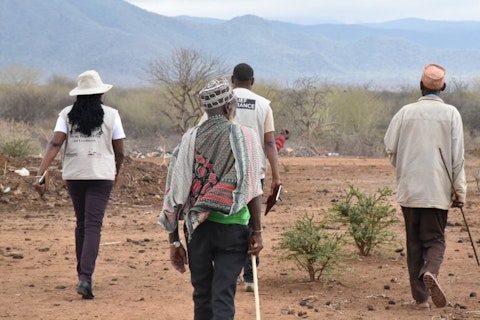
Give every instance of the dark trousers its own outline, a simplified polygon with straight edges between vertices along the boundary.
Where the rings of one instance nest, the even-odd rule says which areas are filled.
[[[253,269],[251,257],[247,252],[243,268],[243,279],[245,283],[253,283]],[[256,263],[257,267],[260,263],[260,259],[259,256],[256,256]],[[249,224],[249,236],[252,229],[250,225]]]
[[[445,236],[445,229],[449,211],[432,208],[412,208],[402,207],[402,210],[405,222],[407,249],[407,261],[412,295],[417,303],[422,303],[428,300],[429,296],[429,290],[423,282],[423,274],[428,271],[436,276],[439,274],[440,267],[443,261],[446,247]]]
[[[243,276],[244,282],[253,283],[253,270],[251,256],[248,254],[246,254],[245,263],[244,262],[243,272]],[[260,263],[260,259],[258,254],[255,259],[256,259],[256,263],[257,267]],[[261,184],[263,190],[264,184],[264,179],[261,179]],[[249,230],[251,233],[252,229],[251,225],[249,225],[249,226]]]
[[[113,186],[113,181],[107,180],[67,180],[68,189],[73,205],[76,217],[75,239],[75,243],[77,263],[77,271],[79,280],[84,280],[91,283],[99,248],[101,231],[104,215]]]
[[[191,240],[187,245],[189,266],[191,274],[191,282],[193,286],[194,320],[230,320],[234,319],[235,310],[234,301],[236,290],[236,282],[245,261],[245,253],[248,247],[248,227],[244,225],[226,224],[215,223],[207,220],[199,225],[193,234]]]

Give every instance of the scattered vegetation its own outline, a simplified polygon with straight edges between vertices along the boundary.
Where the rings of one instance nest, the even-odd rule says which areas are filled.
[[[30,140],[28,139],[15,139],[17,140],[13,140],[5,142],[1,144],[1,148],[2,153],[8,156],[16,158],[24,158],[30,155],[31,153],[30,144]]]
[[[345,257],[343,250],[345,243],[343,235],[336,233],[329,233],[322,224],[315,222],[313,214],[309,216],[306,212],[302,218],[297,221],[293,229],[281,234],[281,240],[278,249],[287,251],[282,257],[287,260],[293,260],[299,269],[308,272],[310,281],[317,281],[321,278],[326,282],[341,269],[343,261]]]
[[[352,236],[361,256],[367,256],[371,254],[373,249],[381,245],[394,242],[396,234],[388,229],[389,226],[397,222],[396,211],[390,203],[389,198],[393,193],[391,189],[387,188],[378,189],[376,193],[370,194],[362,192],[350,184],[349,189],[344,199],[334,203],[331,209],[333,220],[347,225],[349,229],[349,234]]]
[[[283,169],[283,172],[287,173],[290,172],[290,165],[286,163],[282,162],[281,161],[281,165]]]
[[[16,122],[12,120],[8,121],[2,120],[0,118],[0,151],[4,154],[10,157],[17,158],[24,158],[30,156],[32,151],[31,146],[30,132],[28,126],[24,123],[20,122]]]
[[[287,146],[297,149],[311,150],[310,155],[321,155],[332,153],[348,156],[384,156],[383,137],[390,120],[400,107],[417,99],[421,95],[418,87],[402,87],[395,91],[375,90],[366,85],[360,86],[335,85],[315,77],[298,79],[293,79],[290,86],[264,82],[260,79],[255,82],[254,91],[271,100],[276,128],[289,128],[291,134]],[[151,81],[151,87],[137,88],[122,88],[115,86],[104,98],[104,103],[120,110],[126,133],[131,145],[136,147],[165,145],[169,151],[179,142],[179,137],[187,128],[196,124],[203,112],[197,96],[198,92],[214,75],[231,73],[222,60],[190,48],[179,48],[149,63],[145,68],[146,77]],[[0,68],[0,119],[27,123],[35,129],[51,131],[58,113],[64,107],[74,102],[67,92],[76,85],[76,80],[59,77],[52,77],[42,84],[37,83],[42,79],[40,72],[16,65]],[[480,104],[480,81],[468,83],[453,80],[441,97],[448,103],[457,107],[463,117],[466,149],[470,153],[480,153],[480,117],[476,106]],[[32,137],[38,136],[34,131]]]

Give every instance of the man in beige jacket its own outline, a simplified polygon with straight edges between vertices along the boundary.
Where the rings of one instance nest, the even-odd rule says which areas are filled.
[[[430,64],[424,67],[420,83],[422,97],[416,102],[402,107],[392,119],[384,138],[386,149],[392,164],[396,168],[397,184],[397,200],[402,209],[405,222],[407,249],[407,261],[412,295],[415,300],[415,309],[429,309],[429,296],[437,307],[444,307],[447,302],[445,295],[437,279],[444,256],[446,246],[445,241],[445,231],[449,207],[462,207],[465,201],[466,191],[466,181],[464,167],[464,144],[462,119],[458,111],[454,106],[446,104],[438,95],[445,89],[445,70],[441,65]]]

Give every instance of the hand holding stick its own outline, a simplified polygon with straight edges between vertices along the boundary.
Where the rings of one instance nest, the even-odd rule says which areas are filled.
[[[46,178],[47,170],[45,170],[43,174],[41,176],[37,176],[38,180],[35,183],[35,187],[37,191],[40,195],[42,197],[42,199],[46,189]]]
[[[476,260],[478,266],[480,266],[480,262],[477,253],[474,242],[471,235],[463,209],[463,203],[458,201],[459,198],[454,186],[453,179],[450,175],[450,174],[446,165],[446,164],[441,148],[439,148],[440,155],[447,174],[456,198],[456,201],[453,202],[452,207],[458,207],[461,211],[465,226],[469,236]]]

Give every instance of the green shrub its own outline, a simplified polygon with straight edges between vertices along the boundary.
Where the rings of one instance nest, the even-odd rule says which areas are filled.
[[[289,164],[285,163],[286,162],[281,162],[281,164],[285,173],[286,173],[290,172],[290,168],[291,169]]]
[[[303,217],[296,222],[294,229],[281,234],[281,240],[278,248],[288,252],[282,256],[287,260],[293,260],[300,270],[304,270],[308,272],[310,281],[318,281],[322,276],[325,281],[329,280],[333,275],[337,271],[342,267],[342,262],[345,257],[342,250],[345,243],[343,239],[343,235],[328,233],[325,229],[323,225],[315,223],[313,213],[310,217],[306,212]]]
[[[5,154],[11,157],[16,158],[24,158],[30,155],[31,154],[30,141],[29,139],[14,139],[16,140],[12,140],[2,143],[1,146],[1,151]]]
[[[349,185],[350,189],[344,200],[334,203],[331,209],[335,221],[348,225],[350,235],[352,236],[361,256],[368,256],[374,248],[382,244],[390,243],[395,240],[395,233],[386,229],[391,225],[398,221],[396,217],[396,211],[391,205],[387,198],[393,194],[392,189],[386,188],[379,189],[374,194],[367,194],[360,191],[351,185]]]

